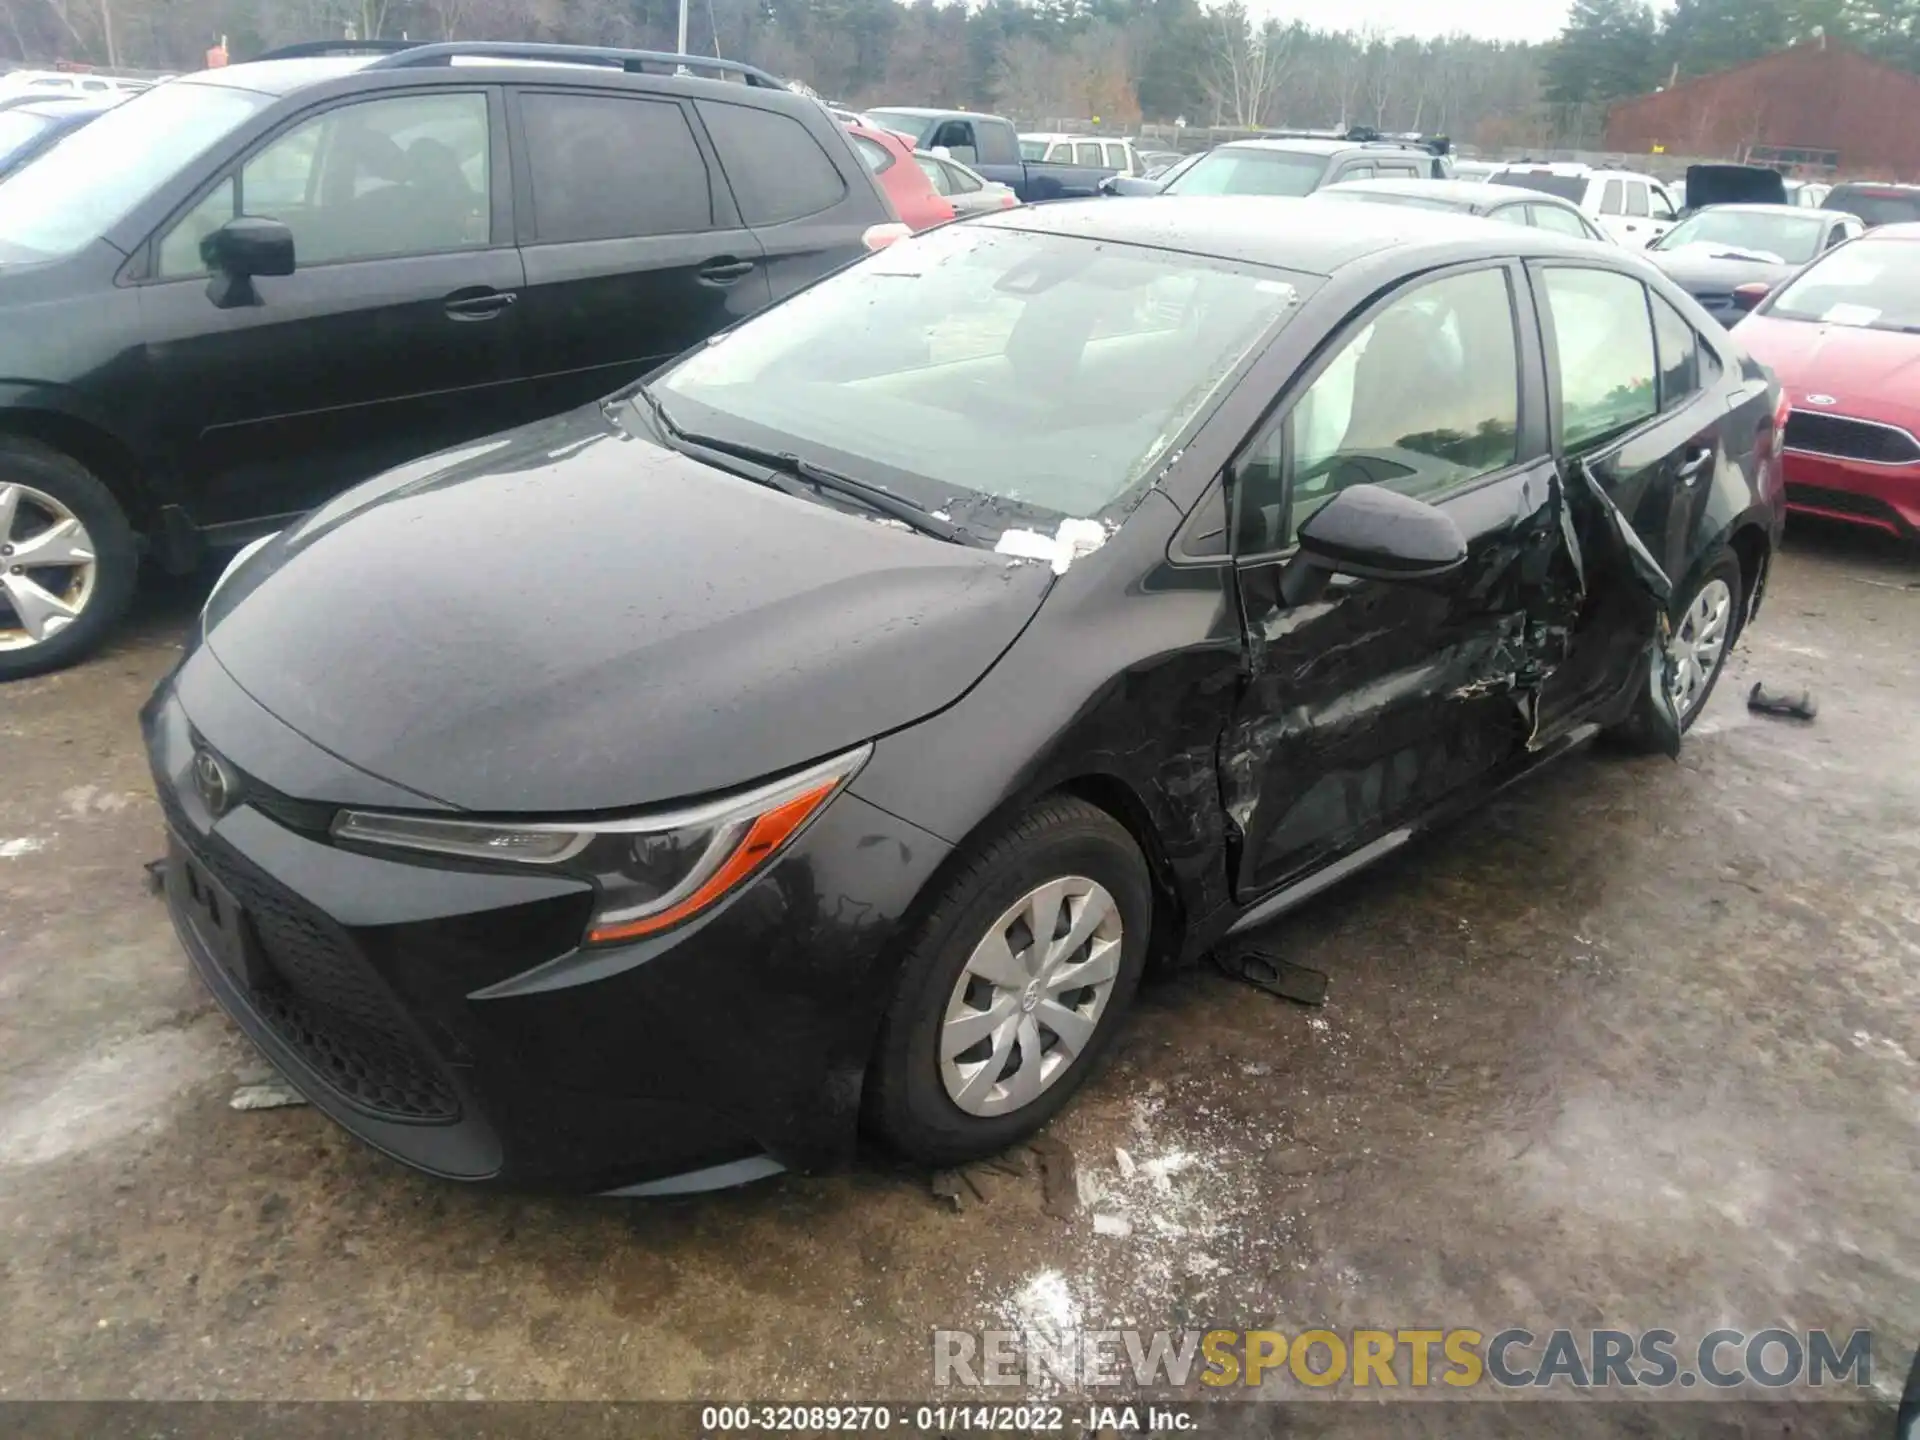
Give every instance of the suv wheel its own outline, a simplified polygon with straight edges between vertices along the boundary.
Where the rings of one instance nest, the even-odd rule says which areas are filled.
[[[866,1104],[869,1126],[897,1152],[928,1165],[947,1166],[980,1159],[1030,1135],[1060,1110],[1098,1065],[1131,1002],[1145,962],[1153,908],[1147,865],[1128,832],[1104,811],[1071,797],[1054,795],[979,843],[948,881],[907,957],[872,1066]]]
[[[95,647],[126,608],[134,587],[138,561],[130,527],[115,498],[95,476],[68,456],[34,441],[0,436],[0,682],[40,673],[73,663]]]

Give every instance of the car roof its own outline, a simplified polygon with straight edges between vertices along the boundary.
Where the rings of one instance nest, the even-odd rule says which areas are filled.
[[[1920,241],[1920,222],[1903,222],[1883,225],[1869,230],[1852,244],[1883,241]]]
[[[1578,207],[1560,198],[1513,187],[1495,187],[1471,180],[1435,179],[1376,178],[1342,182],[1325,188],[1332,191],[1396,194],[1442,201],[1475,211],[1518,204],[1543,203],[1577,213]]]
[[[1408,270],[1421,269],[1429,252],[1437,263],[1474,241],[1493,254],[1591,256],[1598,243],[1529,228],[1493,225],[1480,219],[1397,206],[1333,206],[1307,198],[1139,196],[1060,201],[1005,212],[970,222],[1119,244],[1133,244],[1324,276],[1389,248],[1404,252]]]
[[[1334,138],[1308,137],[1266,137],[1231,141],[1215,148],[1225,150],[1261,150],[1281,152],[1327,155],[1360,150],[1403,151],[1424,153],[1414,143],[1389,140],[1363,142]]]
[[[95,112],[103,112],[120,104],[128,97],[118,94],[107,96],[92,94],[49,94],[10,108],[24,113],[58,117]]]
[[[169,84],[205,85],[249,90],[269,95],[284,96],[302,88],[353,73],[381,57],[373,54],[312,57],[247,62],[182,76]]]

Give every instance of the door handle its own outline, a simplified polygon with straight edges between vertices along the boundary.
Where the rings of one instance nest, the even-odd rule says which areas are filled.
[[[710,283],[722,285],[730,284],[750,274],[754,267],[753,262],[732,257],[721,257],[710,261],[699,269],[699,278]]]
[[[1714,455],[1713,447],[1703,445],[1688,449],[1676,470],[1677,477],[1687,486],[1693,485],[1706,470]]]
[[[502,313],[517,301],[517,292],[489,291],[479,293],[456,292],[447,298],[444,304],[445,313],[454,320],[471,321],[491,319]]]

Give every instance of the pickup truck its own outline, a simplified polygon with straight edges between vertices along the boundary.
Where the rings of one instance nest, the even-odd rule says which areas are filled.
[[[863,111],[870,121],[906,137],[921,151],[943,150],[987,179],[1010,187],[1022,202],[1096,196],[1101,182],[1116,173],[1113,167],[1076,165],[1022,160],[1015,126],[1006,118],[973,112],[883,105]]]

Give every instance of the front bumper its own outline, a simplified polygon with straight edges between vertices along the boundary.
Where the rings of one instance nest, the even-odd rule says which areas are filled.
[[[1920,540],[1920,464],[1889,465],[1789,449],[1784,456],[1788,510],[1870,527],[1910,540]]]
[[[365,792],[370,776],[321,778],[325,760],[257,707],[250,713],[215,658],[203,649],[157,692],[142,716],[152,769],[172,835],[167,890],[171,917],[194,966],[227,1013],[316,1106],[367,1143],[416,1168],[447,1178],[527,1188],[599,1191],[703,1188],[785,1168],[825,1169],[852,1154],[865,1061],[891,988],[893,944],[908,906],[950,847],[850,794],[842,794],[774,865],[715,909],[671,933],[629,946],[579,950],[592,892],[584,882],[556,874],[377,856],[332,844],[323,823],[343,794]],[[222,756],[278,756],[283,772],[263,776],[228,758],[237,798],[219,815],[210,813],[191,777],[199,750]],[[288,796],[287,774],[307,780],[299,799]]]

